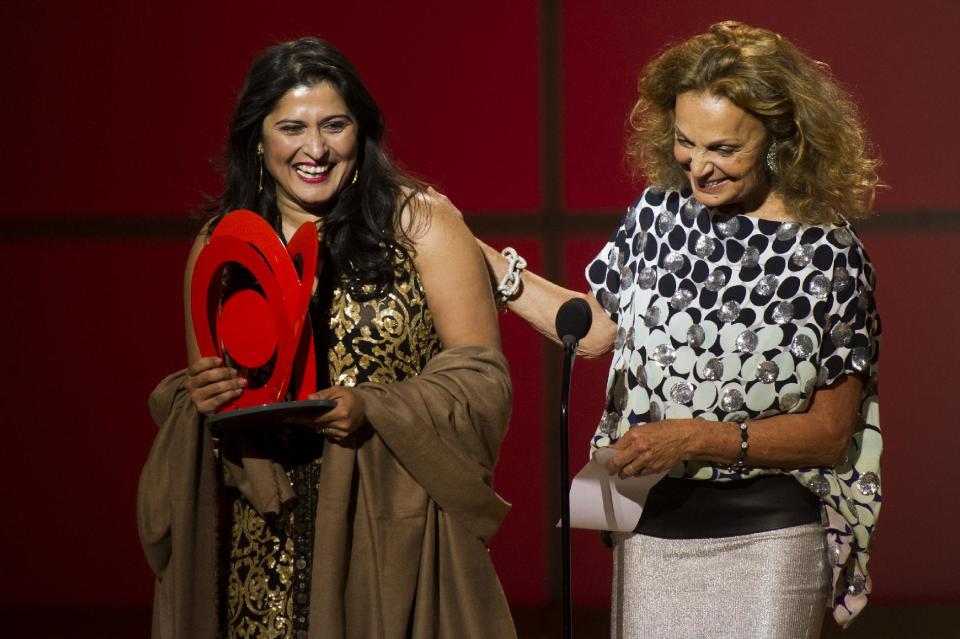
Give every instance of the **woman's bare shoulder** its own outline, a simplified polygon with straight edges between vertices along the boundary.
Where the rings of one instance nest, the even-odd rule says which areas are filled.
[[[462,214],[446,195],[431,187],[420,190],[404,189],[403,204],[399,221],[404,234],[414,246],[439,241],[443,236],[451,234],[469,233],[464,223]]]

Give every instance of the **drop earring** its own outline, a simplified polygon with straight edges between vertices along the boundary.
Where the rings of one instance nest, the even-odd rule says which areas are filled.
[[[359,168],[357,167],[356,166],[354,174],[351,181],[351,185],[352,185],[356,184],[358,177],[359,172]]]
[[[775,176],[777,175],[776,158],[776,150],[777,144],[774,140],[770,145],[766,154],[766,166],[771,175]]]
[[[259,168],[258,195],[262,192],[263,188],[263,149],[262,145],[258,145],[257,152]]]

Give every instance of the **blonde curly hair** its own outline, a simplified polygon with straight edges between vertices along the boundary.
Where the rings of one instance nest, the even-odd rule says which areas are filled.
[[[810,59],[785,38],[773,32],[732,21],[713,24],[707,32],[668,48],[646,66],[638,82],[639,97],[628,118],[632,131],[627,144],[627,160],[636,177],[641,174],[658,187],[681,189],[690,183],[673,155],[676,97],[690,90],[724,97],[761,121],[775,145],[773,187],[788,208],[800,221],[815,224],[867,217],[871,212],[876,188],[878,159],[874,156],[855,104],[832,76],[827,64]]]

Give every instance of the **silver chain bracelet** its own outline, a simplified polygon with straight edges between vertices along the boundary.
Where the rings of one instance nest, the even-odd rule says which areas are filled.
[[[497,294],[496,302],[499,308],[505,308],[509,300],[513,298],[519,290],[521,282],[521,273],[526,268],[527,264],[526,260],[518,255],[517,251],[511,247],[507,247],[500,252],[507,259],[508,263],[507,270],[500,280],[496,290]]]

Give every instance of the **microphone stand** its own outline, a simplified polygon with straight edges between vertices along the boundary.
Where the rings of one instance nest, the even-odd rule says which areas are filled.
[[[572,371],[577,341],[570,335],[564,337],[564,357],[560,408],[561,412],[560,439],[561,525],[562,567],[562,639],[572,639],[572,607],[571,566],[570,511],[569,484],[568,408]]]

